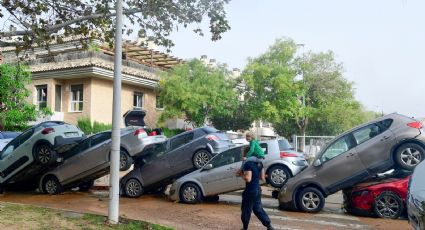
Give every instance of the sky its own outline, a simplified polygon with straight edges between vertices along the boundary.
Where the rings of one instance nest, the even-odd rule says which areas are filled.
[[[367,109],[387,113],[396,112],[420,118],[425,118],[425,78],[423,74],[425,47],[425,1],[419,0],[353,0],[349,1],[333,0],[234,0],[226,7],[231,30],[225,33],[220,41],[216,42],[211,41],[208,33],[203,37],[198,36],[190,30],[181,30],[170,35],[176,45],[172,49],[172,54],[182,59],[197,58],[204,54],[222,63],[227,63],[230,68],[236,67],[242,69],[247,63],[247,57],[255,57],[266,51],[276,38],[286,37],[294,39],[296,43],[305,44],[305,51],[311,50],[317,52],[330,50],[334,52],[338,62],[344,63],[345,77],[354,83],[355,93],[356,98],[365,105]],[[207,24],[201,24],[201,28],[208,30]]]

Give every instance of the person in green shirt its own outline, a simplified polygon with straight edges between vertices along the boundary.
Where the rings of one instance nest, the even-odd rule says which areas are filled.
[[[249,150],[246,154],[246,157],[243,158],[244,161],[250,161],[259,162],[263,159],[265,158],[265,154],[263,150],[259,144],[258,140],[255,139],[253,134],[252,132],[248,132],[246,135],[246,139],[249,143]]]

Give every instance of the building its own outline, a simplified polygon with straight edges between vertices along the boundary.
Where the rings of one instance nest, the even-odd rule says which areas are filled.
[[[28,99],[39,108],[49,107],[54,113],[50,119],[64,121],[75,125],[78,119],[88,116],[91,120],[108,124],[112,123],[113,77],[114,55],[112,50],[98,42],[93,42],[90,49],[82,49],[81,43],[77,40],[69,39],[62,44],[52,44],[49,51],[43,48],[36,48],[32,51],[22,52],[18,58],[13,47],[2,48],[3,63],[12,63],[23,58],[32,71],[32,83],[28,86],[33,95]],[[147,112],[145,120],[147,124],[152,127],[157,125],[158,118],[162,109],[158,99],[156,89],[162,71],[182,62],[182,60],[140,45],[141,42],[132,42],[126,41],[123,45],[123,60],[122,77],[121,110],[122,114],[131,109],[141,109]]]

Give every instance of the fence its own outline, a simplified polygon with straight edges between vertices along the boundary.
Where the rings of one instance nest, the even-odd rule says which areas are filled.
[[[300,136],[294,135],[293,138],[293,145],[296,151],[304,152],[306,157],[307,161],[311,162],[311,160],[315,158],[315,157],[320,151],[328,142],[334,138],[334,136]]]

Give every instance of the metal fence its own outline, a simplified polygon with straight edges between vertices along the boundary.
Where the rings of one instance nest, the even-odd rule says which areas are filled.
[[[293,138],[293,145],[295,149],[296,150],[300,152],[304,152],[306,157],[306,160],[310,163],[315,157],[328,142],[334,138],[334,136],[300,136],[294,135]]]

